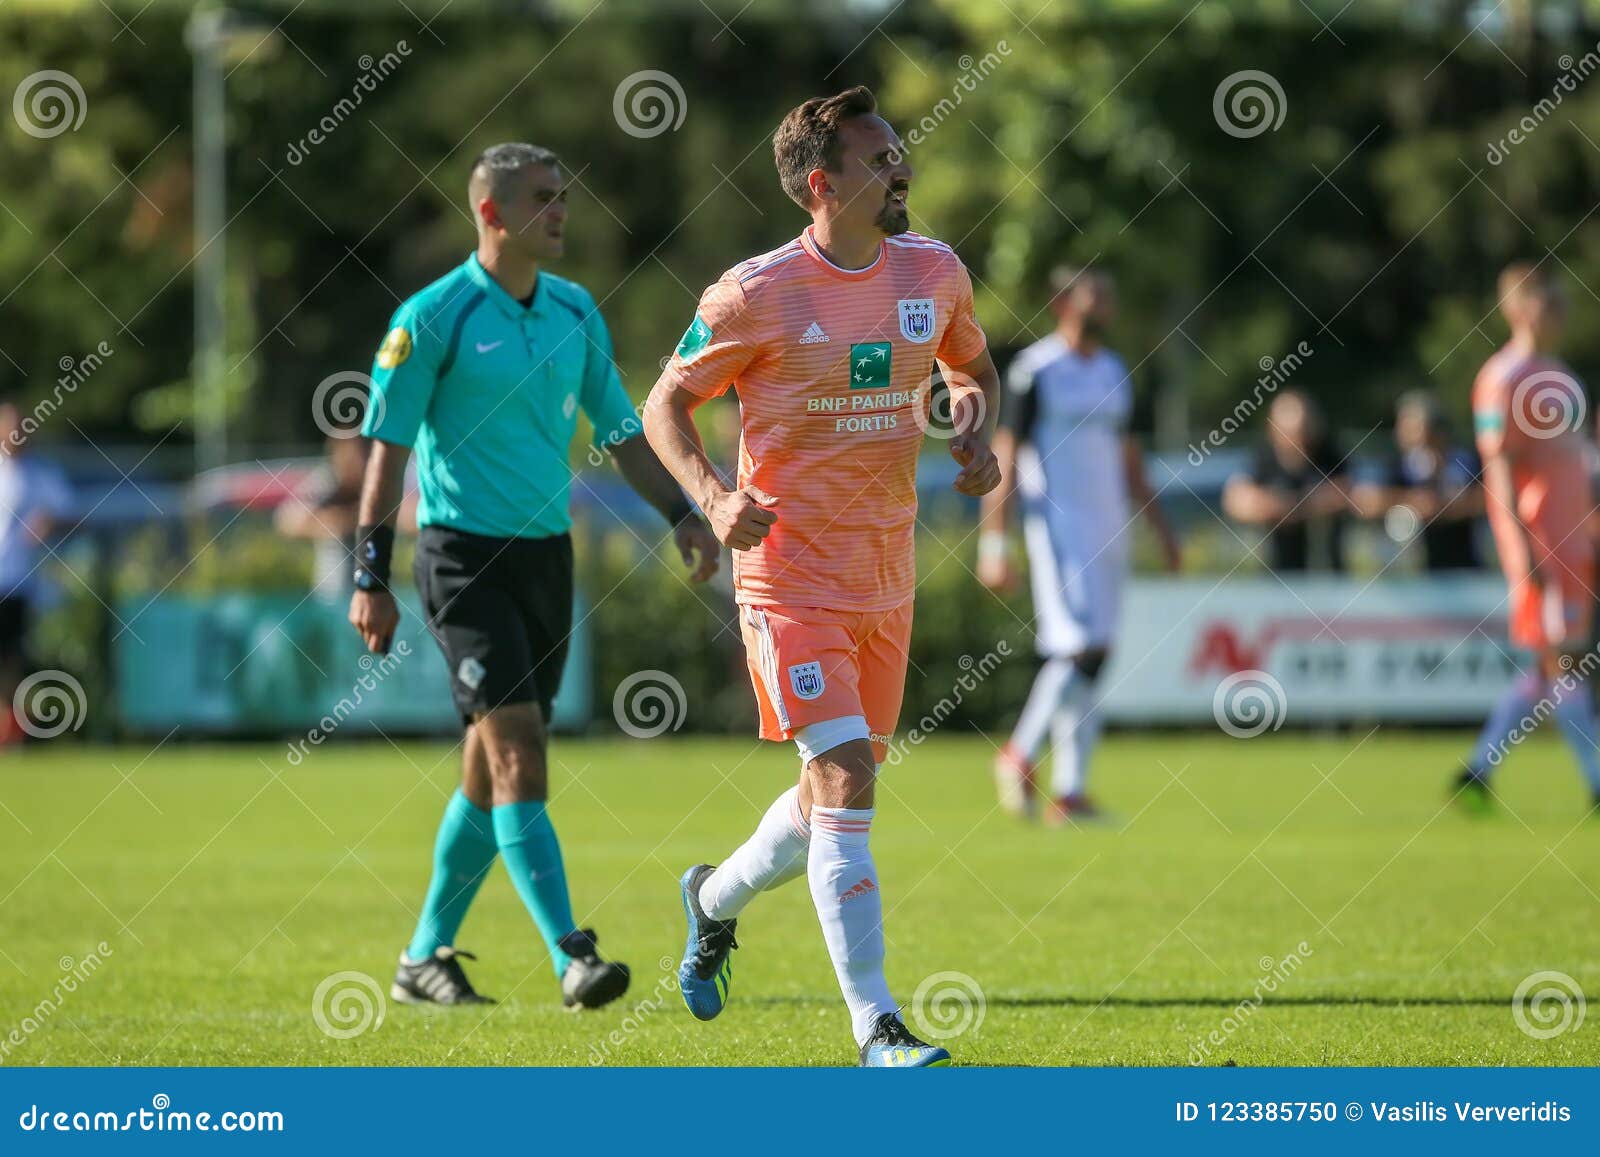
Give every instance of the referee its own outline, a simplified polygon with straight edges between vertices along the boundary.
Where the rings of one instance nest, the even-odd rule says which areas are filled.
[[[387,651],[399,618],[389,586],[394,527],[409,453],[416,448],[420,491],[415,578],[431,631],[444,653],[464,728],[462,786],[446,807],[436,840],[432,880],[413,939],[402,956],[391,993],[398,1002],[484,1003],[464,974],[454,936],[498,853],[544,941],[567,1008],[598,1007],[624,994],[629,978],[627,966],[598,957],[594,932],[575,927],[559,843],[548,813],[547,724],[567,653],[573,591],[568,452],[580,407],[593,424],[595,446],[608,447],[629,484],[667,518],[692,580],[701,583],[716,571],[718,544],[653,454],[615,368],[608,331],[588,291],[541,268],[562,254],[568,197],[558,157],[544,148],[513,142],[490,147],[475,160],[467,186],[479,247],[464,263],[401,304],[377,354],[364,433],[373,440],[359,503],[355,581],[349,619],[373,652]]]

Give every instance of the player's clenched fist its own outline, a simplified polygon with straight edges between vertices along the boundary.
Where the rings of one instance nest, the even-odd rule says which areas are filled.
[[[954,487],[961,493],[975,497],[987,494],[1000,483],[1000,469],[998,460],[986,441],[978,434],[968,433],[957,436],[950,441],[950,451],[953,458],[963,467],[954,481]]]
[[[348,619],[362,637],[369,651],[381,654],[387,654],[399,621],[399,610],[392,593],[386,590],[358,590],[353,594]]]
[[[747,550],[756,546],[767,537],[777,518],[776,512],[770,509],[780,501],[752,484],[714,498],[705,511],[717,540],[732,550]]]

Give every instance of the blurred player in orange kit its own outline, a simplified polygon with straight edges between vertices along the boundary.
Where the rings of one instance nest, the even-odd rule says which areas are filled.
[[[1490,774],[1523,735],[1524,720],[1554,715],[1599,807],[1600,803],[1600,754],[1596,745],[1595,714],[1589,688],[1578,685],[1592,664],[1573,660],[1594,645],[1595,557],[1588,526],[1594,504],[1589,469],[1591,445],[1585,429],[1586,395],[1574,372],[1556,357],[1567,309],[1561,286],[1540,266],[1518,263],[1505,268],[1499,279],[1498,302],[1511,330],[1511,340],[1487,361],[1474,383],[1472,401],[1489,519],[1509,589],[1511,641],[1536,655],[1536,668],[1523,674],[1497,704],[1457,785],[1457,797],[1476,811],[1491,806]]]
[[[872,93],[860,86],[792,109],[773,138],[783,190],[813,217],[811,226],[788,244],[735,266],[702,295],[697,314],[652,393],[645,415],[646,434],[659,456],[704,512],[721,542],[733,549],[735,587],[764,739],[795,741],[802,763],[800,780],[770,807],[753,836],[718,867],[692,866],[680,881],[689,932],[678,983],[693,1015],[707,1021],[727,1004],[736,917],[756,894],[806,874],[864,1067],[920,1067],[949,1063],[949,1053],[916,1039],[904,1026],[884,978],[883,904],[868,839],[874,816],[874,780],[897,722],[907,665],[914,581],[915,479],[936,359],[950,385],[958,492],[978,497],[999,483],[998,465],[983,435],[987,401],[998,394],[998,378],[973,309],[971,278],[949,245],[908,231],[907,196],[913,174],[898,134],[877,112]],[[737,487],[729,490],[706,459],[692,416],[696,406],[736,386],[743,421]]]

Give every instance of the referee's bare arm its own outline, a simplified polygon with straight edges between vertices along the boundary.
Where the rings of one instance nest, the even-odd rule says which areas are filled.
[[[411,450],[407,447],[373,439],[366,467],[358,511],[358,525],[362,528],[380,528],[392,542],[397,513],[403,501],[404,476]],[[348,619],[362,637],[370,652],[387,653],[399,620],[398,606],[386,583],[356,590],[352,597]],[[361,564],[364,541],[357,541],[357,566]]]

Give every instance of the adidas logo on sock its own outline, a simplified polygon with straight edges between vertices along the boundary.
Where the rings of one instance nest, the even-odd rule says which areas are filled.
[[[803,334],[799,340],[799,344],[814,344],[825,343],[830,340],[827,334],[823,331],[818,322],[813,321]]]
[[[861,897],[877,890],[875,882],[868,878],[864,878],[839,896],[839,902],[844,903]]]

